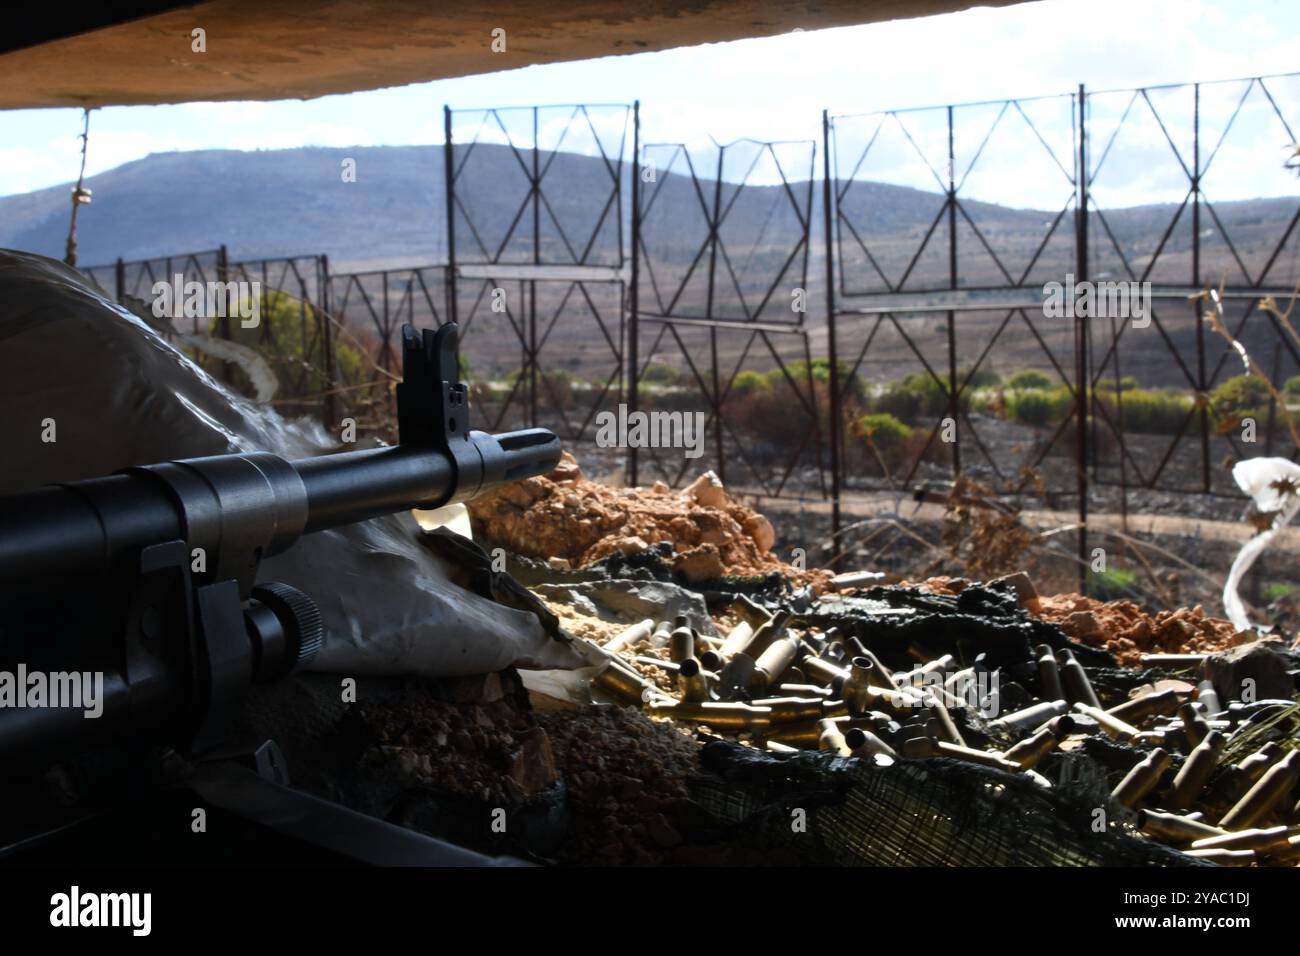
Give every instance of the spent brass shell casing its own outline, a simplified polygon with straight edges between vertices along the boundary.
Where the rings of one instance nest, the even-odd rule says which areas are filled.
[[[791,616],[789,611],[781,609],[768,621],[757,629],[745,651],[757,661],[771,644],[786,637],[786,626]]]
[[[1140,659],[1144,666],[1153,667],[1159,667],[1171,669],[1190,669],[1198,666],[1206,660],[1207,654],[1176,654],[1154,653],[1152,654],[1143,654]]]
[[[771,722],[773,726],[781,724],[819,720],[826,716],[823,711],[823,702],[822,698],[775,697],[752,700],[750,703],[755,706],[767,707],[771,709]]]
[[[897,752],[879,737],[868,729],[860,727],[851,727],[843,733],[850,750],[850,755],[856,757],[867,757],[877,754],[883,754],[896,760],[899,756]]]
[[[633,671],[619,660],[611,659],[592,679],[593,684],[616,699],[629,703],[640,703],[649,698],[666,696],[650,681]]]
[[[914,738],[904,743],[904,756],[909,756],[908,749],[910,744],[919,756],[925,748],[919,744],[914,744],[914,740],[927,740],[930,745],[928,756],[953,758],[1013,773],[1020,773],[1021,769],[1019,765],[998,754],[927,738]]]
[[[673,628],[672,623],[667,621],[663,621],[658,623],[653,632],[651,638],[652,645],[656,648],[663,648],[668,646]]]
[[[648,716],[673,719],[684,722],[705,724],[719,730],[765,732],[770,724],[770,710],[741,703],[723,702],[657,702],[648,705],[645,709]]]
[[[1081,703],[1074,703],[1074,710],[1096,721],[1106,734],[1114,739],[1130,743],[1137,741],[1140,737],[1141,731],[1130,724],[1097,707]]]
[[[973,667],[968,667],[954,673],[947,678],[944,685],[947,690],[956,697],[965,698],[970,685],[976,681],[976,674]]]
[[[874,686],[898,691],[900,687],[891,671],[883,664],[875,653],[864,648],[864,652],[861,656],[867,658],[872,665],[868,675],[869,682]]]
[[[731,630],[722,646],[717,652],[724,661],[728,661],[737,654],[746,651],[754,635],[754,628],[746,621],[742,620]]]
[[[1040,695],[1046,701],[1065,700],[1065,692],[1056,658],[1050,646],[1044,644],[1037,647],[1037,668],[1039,681]]]
[[[800,648],[800,643],[797,638],[779,638],[769,645],[756,661],[750,685],[754,690],[764,690],[776,684],[794,661]]]
[[[1101,706],[1084,668],[1077,660],[1070,649],[1062,648],[1055,653],[1066,695],[1070,703],[1082,703],[1100,710]]]
[[[755,663],[748,653],[741,652],[736,654],[725,664],[720,677],[719,686],[719,694],[725,699],[733,697],[745,691],[750,685]]]
[[[669,645],[670,659],[677,663],[695,656],[695,641],[693,632],[689,627],[683,626],[674,629],[671,634]]]
[[[840,756],[850,756],[851,751],[836,721],[829,719],[824,719],[818,722],[822,732],[819,736],[818,749],[831,751],[836,753]]]
[[[655,625],[653,619],[644,619],[621,632],[603,645],[605,650],[614,653],[633,647],[638,642],[650,638]]]
[[[924,706],[928,713],[939,721],[942,735],[948,742],[963,746],[967,745],[965,741],[943,702],[935,695],[930,695],[922,698]]]
[[[756,631],[771,619],[772,615],[763,607],[744,594],[737,594],[730,607],[731,611],[739,618],[749,624],[752,629]]]
[[[1073,730],[1074,722],[1067,714],[1056,718],[1036,731],[1029,737],[1010,748],[1001,755],[1006,759],[1015,763],[1023,769],[1028,769],[1036,765],[1054,749],[1060,741]]]
[[[658,668],[671,673],[676,674],[680,668],[677,663],[646,655],[637,655],[633,660],[637,663]]]
[[[845,717],[850,716],[851,711],[846,701],[837,699],[822,698],[822,717]]]
[[[793,753],[798,752],[799,748],[787,745],[771,739],[764,740],[764,748],[769,752],[784,753]]]
[[[778,724],[770,722],[765,736],[787,744],[805,749],[816,749],[825,729],[823,723],[828,719],[837,724],[848,725],[847,718],[819,718],[819,719],[800,722]]]
[[[1138,810],[1138,819],[1137,824],[1140,830],[1165,842],[1176,844],[1186,844],[1206,837],[1223,835],[1227,832],[1221,828],[1181,815],[1149,809]]]
[[[1200,681],[1197,686],[1197,700],[1204,705],[1206,717],[1214,717],[1221,714],[1225,711],[1218,693],[1212,681],[1206,679]]]
[[[1176,712],[1179,706],[1179,697],[1176,691],[1171,688],[1131,699],[1107,710],[1111,715],[1127,722],[1135,724],[1153,716],[1167,716]]]
[[[1286,849],[1289,845],[1291,833],[1287,826],[1281,825],[1267,828],[1256,828],[1241,830],[1218,836],[1209,836],[1194,841],[1191,845],[1192,849],[1252,850],[1265,854]]]
[[[1274,808],[1280,802],[1290,794],[1300,776],[1300,751],[1292,750],[1281,760],[1268,769],[1251,788],[1220,820],[1220,826],[1229,830],[1237,830],[1251,827]]]
[[[694,658],[688,658],[679,664],[677,675],[677,685],[682,702],[701,702],[709,699],[709,682],[704,673],[698,660]]]
[[[1125,806],[1132,807],[1138,803],[1154,789],[1172,761],[1172,755],[1162,748],[1155,748],[1146,757],[1133,767],[1112,791],[1111,797]]]
[[[1216,767],[1226,741],[1225,737],[1217,731],[1210,731],[1185,760],[1163,801],[1168,808],[1175,810],[1185,809],[1200,793]]]
[[[830,691],[828,687],[811,684],[782,683],[776,688],[782,695],[798,697],[830,697]]]
[[[845,681],[848,677],[848,671],[822,658],[814,657],[805,657],[801,664],[801,668],[809,678],[829,685],[838,680]]]
[[[1066,700],[1044,701],[1021,710],[1010,713],[989,722],[989,727],[1010,733],[1020,733],[1037,728],[1047,721],[1057,716],[1065,714],[1069,708]]]
[[[1182,704],[1177,711],[1182,723],[1182,731],[1189,749],[1196,747],[1204,738],[1211,729],[1198,709],[1190,701]]]

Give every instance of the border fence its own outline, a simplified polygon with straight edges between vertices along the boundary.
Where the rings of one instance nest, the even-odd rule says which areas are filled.
[[[640,103],[444,111],[445,263],[333,275],[324,255],[232,262],[224,249],[82,269],[123,302],[167,277],[259,281],[265,322],[252,340],[227,320],[187,330],[251,343],[276,366],[285,410],[317,415],[333,430],[344,413],[374,431],[390,430],[402,324],[460,323],[462,364],[485,428],[550,426],[605,474],[679,484],[691,469],[712,468],[731,486],[763,496],[825,502],[838,537],[854,495],[915,493],[968,475],[1003,496],[1033,495],[1052,509],[1077,511],[1073,552],[1086,560],[1089,499],[1113,488],[1108,506],[1126,512],[1131,494],[1234,494],[1228,463],[1247,454],[1235,427],[1246,413],[1258,419],[1263,454],[1290,447],[1276,397],[1249,393],[1238,348],[1202,320],[1204,288],[1220,289],[1224,328],[1279,383],[1300,373],[1300,340],[1261,301],[1285,301],[1300,278],[1300,182],[1284,162],[1300,128],[1300,73],[1238,80],[1063,95],[823,117],[821,142],[744,140],[708,146],[642,142]],[[702,416],[708,455],[686,459],[680,449],[598,447],[596,414],[622,406],[628,414],[659,411]],[[1049,282],[1151,282],[1149,320],[1046,314],[1044,299]],[[238,385],[239,371],[205,358],[209,370]]]

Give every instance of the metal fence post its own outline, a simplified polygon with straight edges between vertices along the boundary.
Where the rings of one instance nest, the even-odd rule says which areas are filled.
[[[1081,593],[1086,593],[1090,555],[1087,530],[1088,510],[1088,471],[1089,453],[1087,437],[1088,407],[1090,391],[1088,377],[1088,323],[1085,317],[1075,316],[1076,384],[1076,438],[1077,468],[1079,580]],[[1076,172],[1077,188],[1076,213],[1076,281],[1084,282],[1088,275],[1088,184],[1089,178],[1087,148],[1087,95],[1083,83],[1078,87],[1078,148]]]
[[[635,413],[639,405],[639,290],[640,274],[639,267],[641,218],[640,213],[640,133],[639,100],[633,103],[633,142],[631,200],[631,268],[629,295],[628,341],[626,351],[626,371],[628,383],[627,402],[629,414]],[[638,483],[638,463],[637,448],[630,442],[627,451],[627,483],[635,487]]]
[[[827,323],[827,342],[829,367],[829,414],[832,514],[832,568],[839,568],[842,543],[839,538],[841,530],[841,448],[843,421],[841,406],[835,307],[834,212],[832,169],[830,154],[830,127],[828,110],[822,110],[824,255],[826,270],[825,298]]]

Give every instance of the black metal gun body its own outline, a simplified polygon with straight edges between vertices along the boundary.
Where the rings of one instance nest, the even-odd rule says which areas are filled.
[[[472,498],[501,484],[551,470],[561,457],[557,436],[540,427],[496,435],[469,430],[467,388],[456,380],[456,327],[448,324],[435,333],[404,327],[404,380],[398,387],[400,444],[291,462],[270,453],[241,453],[134,467],[109,476],[0,497],[0,672],[21,664],[31,669],[103,673],[105,713],[97,720],[61,708],[0,708],[0,766],[19,758],[49,761],[103,740],[159,739],[193,755],[221,744],[235,706],[248,684],[282,677],[310,658],[321,642],[320,618],[310,597],[284,585],[256,582],[261,560],[289,549],[303,535],[413,508],[431,508]]]

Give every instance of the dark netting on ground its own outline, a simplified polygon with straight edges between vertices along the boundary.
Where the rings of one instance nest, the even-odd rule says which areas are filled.
[[[701,774],[691,782],[692,798],[722,824],[781,844],[800,845],[824,864],[902,866],[1159,866],[1202,865],[1197,860],[1134,834],[1123,822],[1127,811],[1108,800],[1105,779],[1084,760],[1067,761],[1053,790],[992,769],[947,759],[901,761],[887,767],[825,753],[770,754],[719,741],[705,745],[700,759],[710,774]],[[1093,829],[1099,806],[1111,824],[1101,833]]]

